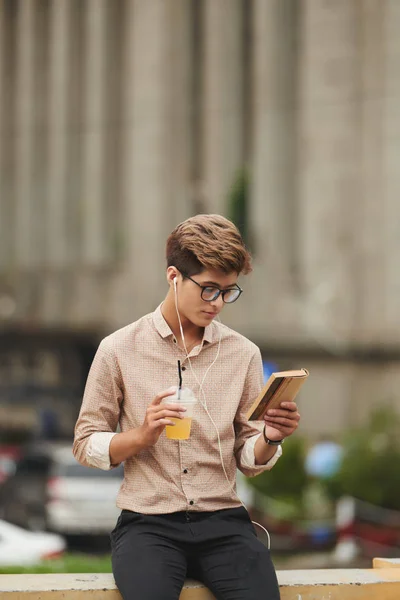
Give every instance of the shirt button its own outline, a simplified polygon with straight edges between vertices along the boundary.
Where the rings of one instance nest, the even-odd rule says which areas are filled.
[[[190,500],[189,504],[192,505],[194,504],[194,501],[192,500]]]
[[[182,366],[182,371],[185,371],[186,369],[186,367],[184,366]]]
[[[183,471],[184,474],[187,474],[188,472],[189,471],[185,468]]]
[[[173,343],[175,343],[176,345],[177,341],[174,337],[173,339]]]

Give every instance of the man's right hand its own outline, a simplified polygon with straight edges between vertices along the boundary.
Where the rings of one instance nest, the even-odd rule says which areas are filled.
[[[163,399],[174,394],[177,388],[171,388],[158,394],[147,408],[145,419],[142,425],[124,432],[118,433],[111,438],[109,449],[110,459],[111,465],[116,465],[138,454],[143,450],[156,444],[166,425],[174,425],[170,418],[181,418],[185,410],[185,408],[177,404],[166,405],[161,403]]]
[[[147,409],[145,419],[138,432],[142,443],[144,447],[152,446],[156,444],[161,434],[167,425],[175,426],[171,418],[183,418],[186,408],[175,403],[168,404],[162,403],[163,399],[175,394],[177,388],[170,388],[167,390],[159,393],[153,400]]]

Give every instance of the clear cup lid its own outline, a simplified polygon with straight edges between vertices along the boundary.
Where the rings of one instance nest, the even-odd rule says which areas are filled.
[[[197,403],[197,400],[193,393],[191,389],[186,387],[182,387],[179,391],[177,386],[176,389],[176,395],[180,397],[176,399],[179,401],[177,402],[181,401],[187,403],[193,404]]]

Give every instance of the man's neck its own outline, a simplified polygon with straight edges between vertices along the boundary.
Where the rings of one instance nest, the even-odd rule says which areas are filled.
[[[165,320],[169,326],[173,334],[178,341],[180,346],[183,347],[183,341],[181,338],[180,326],[175,304],[175,300],[171,293],[168,293],[161,307],[161,312]],[[182,328],[184,333],[186,346],[188,347],[198,341],[199,343],[203,338],[204,332],[204,328],[195,325],[181,315],[181,320]]]

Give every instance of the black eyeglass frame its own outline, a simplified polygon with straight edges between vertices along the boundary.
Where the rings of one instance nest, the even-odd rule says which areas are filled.
[[[182,276],[187,279],[191,281],[201,288],[201,299],[207,302],[212,302],[218,299],[221,294],[222,296],[223,302],[227,304],[231,304],[237,301],[243,292],[242,288],[238,284],[234,284],[234,287],[229,288],[224,290],[220,289],[217,285],[210,285],[204,286],[200,284],[191,277],[185,273],[181,272]],[[203,295],[205,289],[217,289],[216,295],[213,298],[209,299],[204,298]],[[230,302],[225,300],[225,294],[233,290],[235,290],[239,292],[236,298]]]

